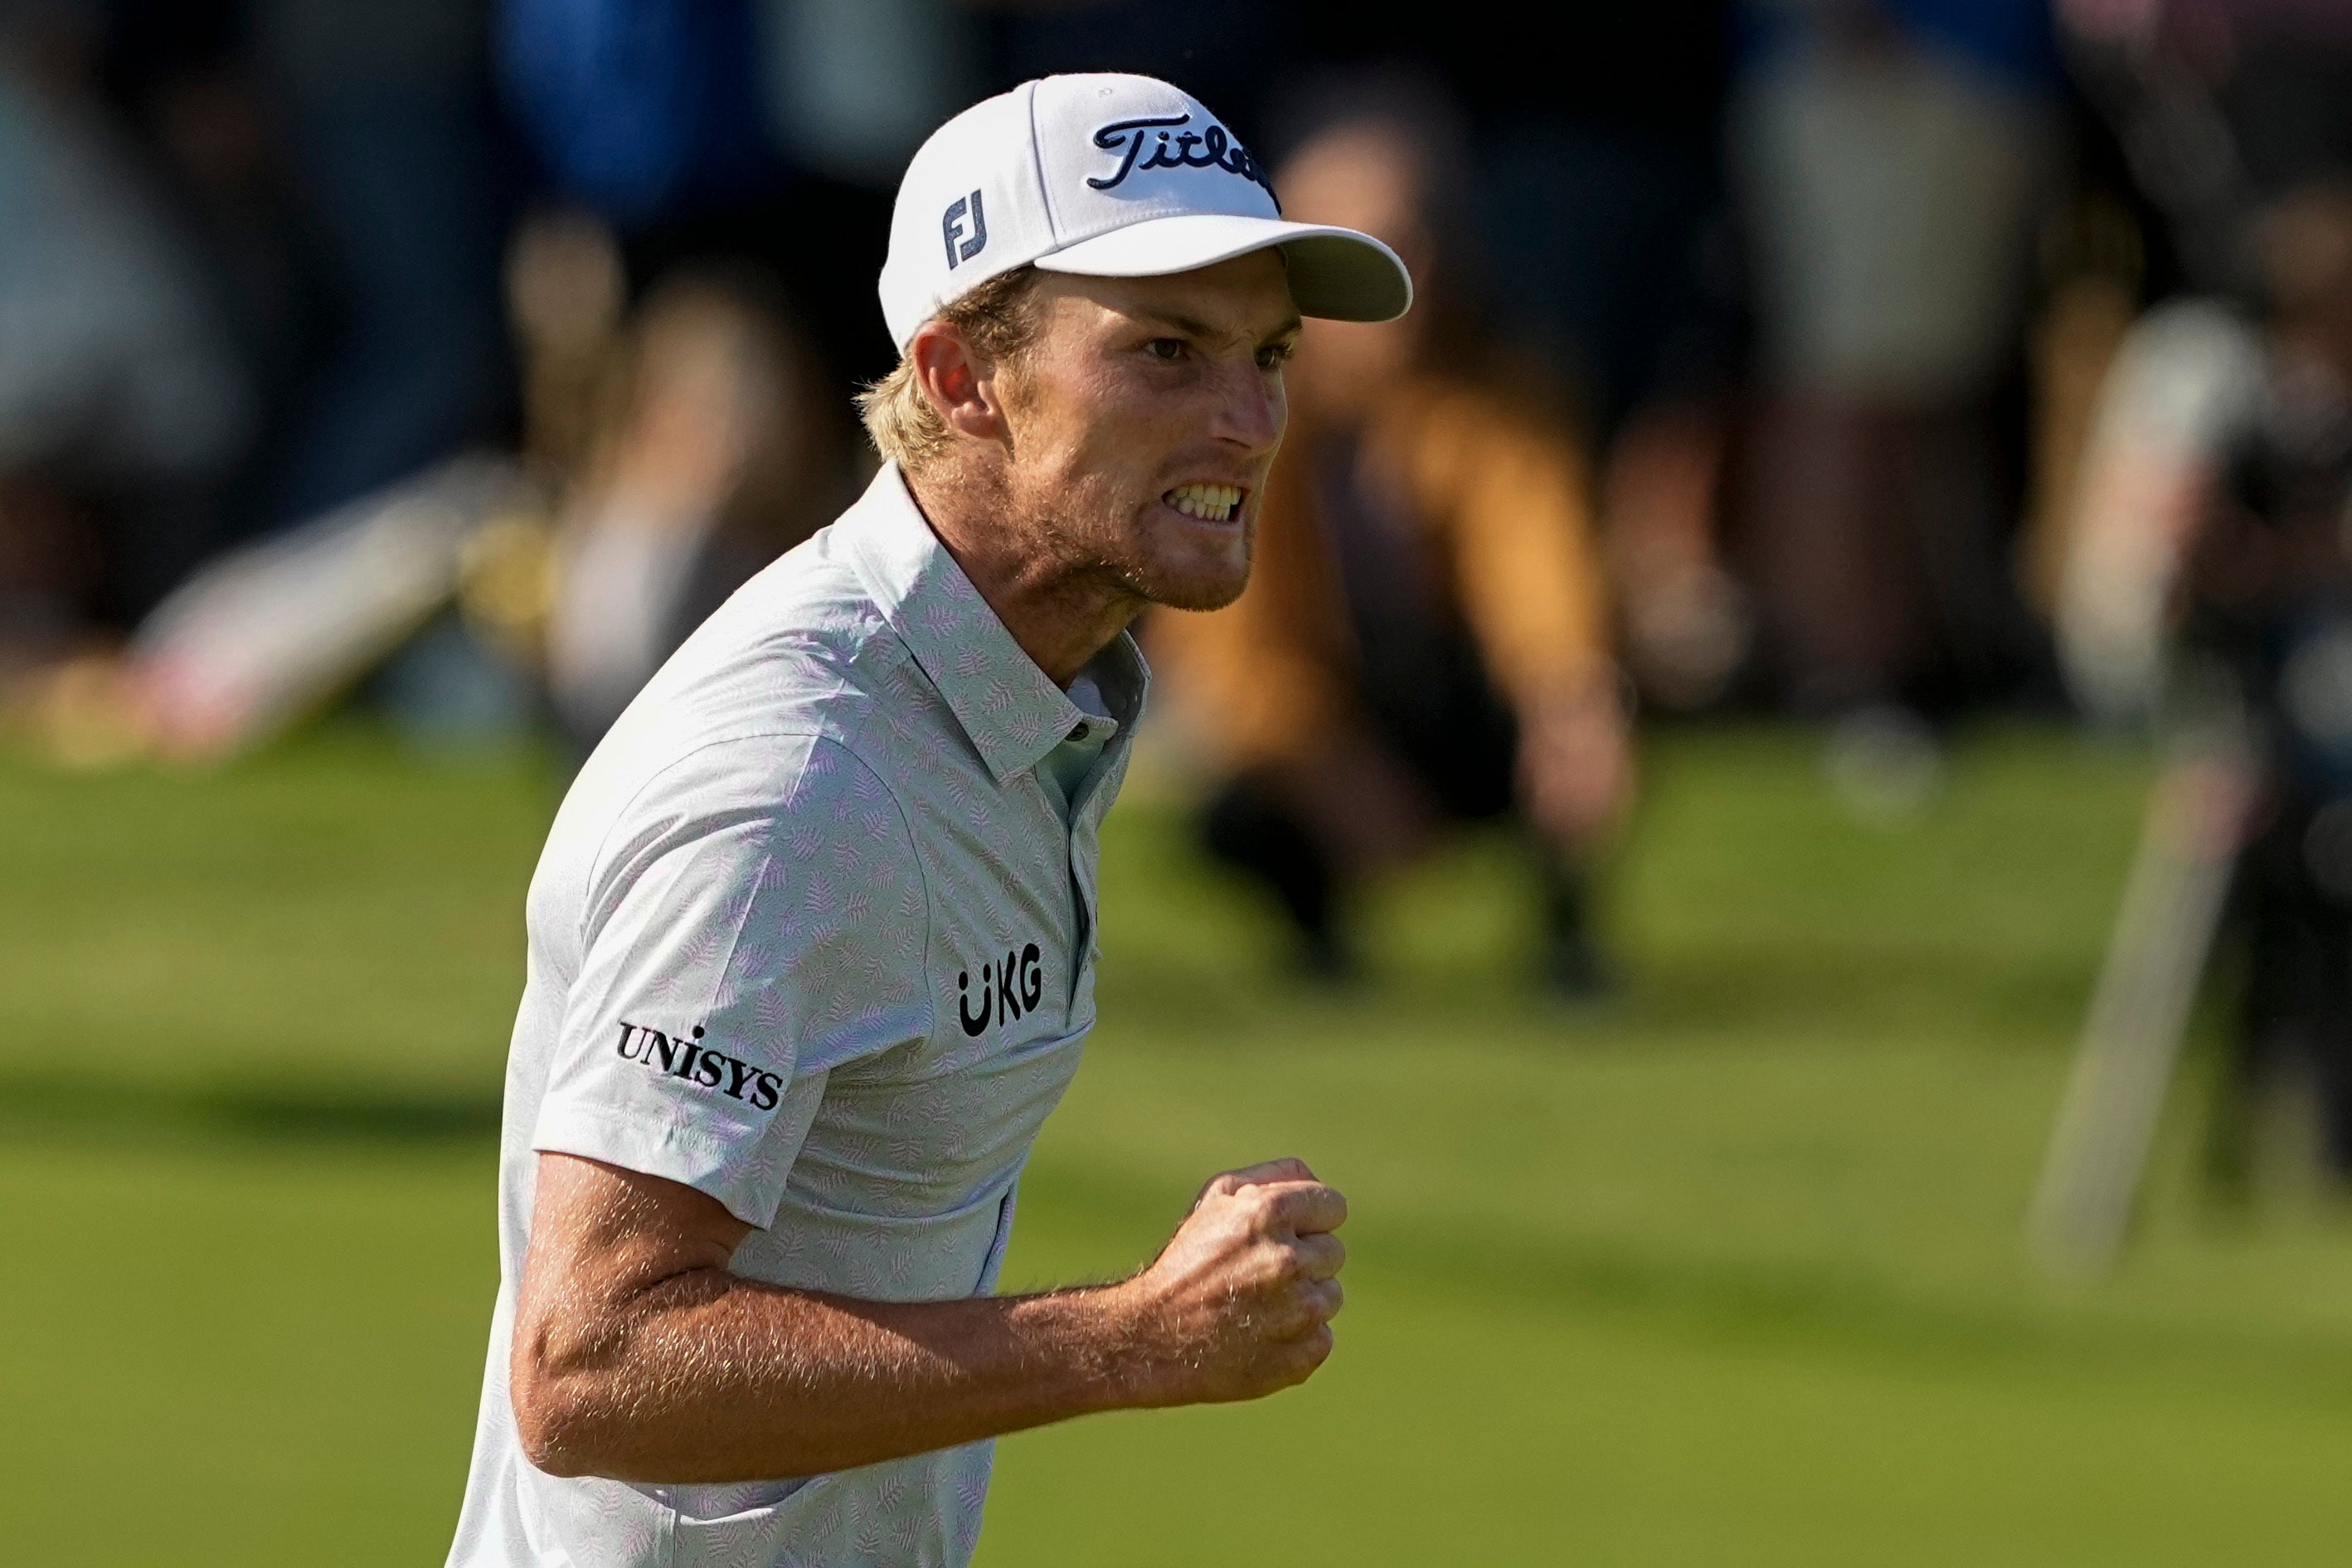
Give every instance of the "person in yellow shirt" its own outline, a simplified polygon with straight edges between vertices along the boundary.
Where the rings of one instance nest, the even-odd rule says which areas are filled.
[[[1406,116],[1377,112],[1337,120],[1289,158],[1275,182],[1292,218],[1356,227],[1387,239],[1413,270],[1419,305],[1404,320],[1375,325],[1311,322],[1288,373],[1291,430],[1269,480],[1250,586],[1231,607],[1207,614],[1162,614],[1150,642],[1174,712],[1215,779],[1203,824],[1211,852],[1268,887],[1297,927],[1308,967],[1336,977],[1352,967],[1340,913],[1349,887],[1422,852],[1446,823],[1516,817],[1528,828],[1546,901],[1546,979],[1571,996],[1600,990],[1605,973],[1585,921],[1584,867],[1625,810],[1634,767],[1592,530],[1585,462],[1536,376],[1506,368],[1473,319],[1454,265],[1460,225],[1444,207],[1465,185],[1440,134]]]

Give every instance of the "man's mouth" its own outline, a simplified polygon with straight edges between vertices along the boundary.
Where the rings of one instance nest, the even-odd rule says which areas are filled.
[[[1246,492],[1238,487],[1216,483],[1191,483],[1171,489],[1162,496],[1163,502],[1179,512],[1200,520],[1217,522],[1229,521],[1236,515]]]

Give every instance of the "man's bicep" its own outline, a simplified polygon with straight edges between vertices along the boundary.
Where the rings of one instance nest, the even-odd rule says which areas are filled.
[[[664,1280],[698,1270],[725,1269],[750,1227],[708,1194],[676,1181],[571,1155],[543,1152],[538,1155],[531,1232],[522,1286],[526,1318],[557,1304],[612,1302],[626,1299]]]
[[[725,1266],[749,1228],[708,1195],[667,1179],[570,1155],[542,1152],[538,1157],[531,1234],[518,1300],[509,1369],[509,1398],[519,1437],[531,1463],[558,1475],[600,1474],[613,1412],[626,1406],[612,1390],[629,1386],[640,1329],[678,1301],[677,1291],[723,1293]]]

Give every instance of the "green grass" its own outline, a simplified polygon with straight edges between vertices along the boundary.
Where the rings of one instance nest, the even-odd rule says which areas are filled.
[[[1191,863],[1175,815],[1147,797],[1121,808],[1107,844],[1104,1022],[1025,1182],[1011,1277],[1030,1282],[1118,1273],[1149,1253],[1206,1173],[1278,1152],[1302,1153],[1351,1194],[1349,1296],[1338,1356],[1309,1386],[1260,1405],[1080,1422],[1003,1444],[984,1563],[2197,1564],[2336,1562],[2352,1513],[2352,1228],[2313,1204],[2219,1209],[2195,1186],[2199,1077],[2174,1107],[2141,1236],[2123,1272],[2092,1290],[2056,1290],[2023,1266],[2017,1228],[2135,826],[2143,761],[2048,734],[2005,731],[1969,744],[1938,807],[1900,831],[1850,821],[1823,795],[1801,737],[1755,731],[1671,737],[1651,756],[1651,796],[1611,890],[1628,993],[1597,1014],[1551,1011],[1517,987],[1528,908],[1505,845],[1475,840],[1387,891],[1367,910],[1376,984],[1349,998],[1302,993],[1284,981],[1265,915]],[[552,785],[524,760],[428,767],[358,733],[332,731],[221,775],[71,777],[0,767],[0,1560],[72,1563],[385,1564],[438,1561],[455,1516],[495,1274],[490,1176],[503,1043],[520,979],[520,903]]]

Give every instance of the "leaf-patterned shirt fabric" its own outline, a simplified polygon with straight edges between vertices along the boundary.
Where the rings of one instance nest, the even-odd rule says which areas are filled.
[[[560,809],[528,895],[529,974],[509,1058],[500,1170],[501,1283],[453,1568],[964,1563],[976,1542],[992,1450],[983,1442],[834,1474],[745,1484],[657,1486],[550,1477],[530,1466],[517,1443],[506,1369],[539,1151],[574,1154],[696,1186],[753,1227],[731,1265],[745,1277],[880,1300],[941,1300],[992,1291],[1009,1233],[1018,1177],[1036,1132],[1069,1082],[1092,1020],[1097,830],[1120,783],[1149,677],[1123,635],[1087,669],[1103,711],[1084,711],[1027,657],[928,528],[893,466],[848,513],[747,584],[678,651],[605,737]],[[1039,769],[1082,722],[1107,743],[1068,795]]]

